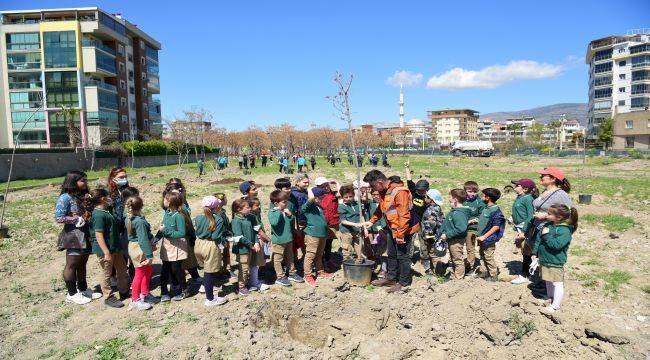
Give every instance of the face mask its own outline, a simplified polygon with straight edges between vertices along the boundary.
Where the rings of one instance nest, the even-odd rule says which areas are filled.
[[[120,179],[115,179],[115,183],[119,186],[122,187],[127,185],[128,183],[128,182],[127,178],[118,178]]]

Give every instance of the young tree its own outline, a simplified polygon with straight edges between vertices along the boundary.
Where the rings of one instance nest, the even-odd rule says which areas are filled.
[[[605,151],[611,143],[613,139],[613,121],[611,118],[607,118],[602,122],[598,128],[597,137],[598,141],[603,145]]]
[[[69,140],[70,145],[72,148],[76,148],[80,141],[80,133],[81,129],[77,129],[75,122],[75,118],[79,117],[81,111],[77,108],[63,106],[59,112],[61,116],[65,119],[67,132]]]

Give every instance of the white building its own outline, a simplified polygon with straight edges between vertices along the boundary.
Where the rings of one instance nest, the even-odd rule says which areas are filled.
[[[479,140],[491,140],[493,132],[493,126],[494,122],[490,119],[485,119],[481,118],[478,120],[477,127],[477,131]]]
[[[506,119],[505,123],[509,138],[517,137],[521,137],[526,138],[529,130],[531,126],[535,123],[535,118],[528,116],[522,116],[515,118],[510,118]]]
[[[443,146],[447,146],[458,140],[478,140],[478,122],[479,114],[477,111],[469,109],[447,109],[443,110],[428,111],[428,116],[431,122],[437,144]]]

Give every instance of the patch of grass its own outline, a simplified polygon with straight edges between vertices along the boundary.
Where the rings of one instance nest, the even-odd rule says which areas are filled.
[[[614,271],[604,272],[598,273],[598,277],[604,281],[605,283],[604,289],[606,293],[614,295],[618,294],[621,285],[626,284],[632,279],[632,275],[628,272],[619,270],[612,270]]]
[[[646,285],[647,286],[643,286],[641,289],[644,293],[646,296],[650,297],[650,285]]]
[[[75,358],[80,355],[85,353],[92,349],[94,345],[92,344],[80,344],[73,348],[64,349],[60,357],[61,359],[70,360],[74,359]]]
[[[603,264],[603,263],[595,258],[592,257],[585,261],[581,263],[582,265],[595,266],[602,266]]]
[[[373,285],[367,285],[365,288],[367,291],[372,292],[376,289],[375,288]]]
[[[129,343],[125,338],[117,337],[108,340],[103,343],[98,345],[98,348],[95,359],[105,360],[122,359],[126,358],[123,348]]]
[[[592,214],[586,214],[579,220],[589,223],[599,223],[603,225],[607,230],[614,232],[623,232],[634,226],[635,222],[633,218],[628,216],[615,214],[611,214],[600,216]]]
[[[581,285],[586,288],[593,289],[598,285],[598,280],[595,274],[593,273],[590,273],[586,274],[578,274],[575,276],[578,281],[580,281]]]
[[[590,251],[589,249],[578,246],[573,246],[575,247],[570,247],[569,251],[570,255],[577,256],[584,256],[588,255]]]
[[[38,359],[47,359],[51,358],[55,356],[57,352],[57,350],[53,348],[51,348],[46,352],[44,353],[39,355]]]
[[[513,313],[506,322],[513,334],[514,338],[518,340],[522,338],[526,335],[534,331],[537,328],[532,320],[526,320],[521,317],[518,313]]]
[[[150,346],[149,337],[146,333],[139,333],[137,338],[138,342],[142,344],[144,346]]]

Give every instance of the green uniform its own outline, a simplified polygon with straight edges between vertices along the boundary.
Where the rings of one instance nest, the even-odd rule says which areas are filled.
[[[515,200],[512,206],[512,215],[513,221],[516,227],[523,232],[525,232],[527,225],[534,216],[533,199],[532,195],[528,194],[524,194],[518,196]]]
[[[478,195],[474,200],[470,201],[464,201],[463,206],[472,209],[468,219],[477,219],[480,215],[483,210],[486,206],[482,199],[481,200]],[[472,224],[468,226],[468,231],[477,232],[478,224]]]
[[[499,209],[498,205],[495,204],[491,206],[486,206],[482,212],[479,218],[479,221],[477,225],[477,233],[482,235],[485,231],[490,229],[485,229],[493,213]]]
[[[181,238],[186,237],[186,225],[184,216],[180,212],[167,210],[164,214],[162,224],[163,222],[164,228],[162,231],[162,235],[167,238]]]
[[[463,207],[452,208],[450,212],[446,216],[441,228],[441,234],[446,234],[447,241],[452,240],[465,239],[468,231],[468,220],[473,210],[468,207],[463,206]]]
[[[373,200],[367,204],[367,209],[369,210],[365,212],[365,219],[366,221],[370,219],[370,218],[375,212],[379,205],[380,204]],[[386,228],[386,221],[384,217],[382,217],[377,221],[370,227],[369,231],[373,233],[376,233],[380,231],[380,227],[382,229]]]
[[[153,237],[151,230],[150,225],[143,216],[139,215],[135,215],[130,221],[132,228],[132,230],[128,237],[129,242],[137,242],[140,248],[147,259],[153,259],[153,251],[151,245],[151,240]],[[128,222],[127,227],[128,229]]]
[[[328,228],[326,220],[324,216],[323,209],[321,207],[311,200],[309,200],[301,206],[300,213],[306,217],[307,222],[306,226],[304,230],[305,234],[315,237],[322,238],[327,237],[328,233]]]
[[[213,214],[212,216],[216,222],[215,230],[211,231],[209,229],[209,224],[208,219],[203,213],[194,218],[194,225],[197,239],[201,239],[214,241],[218,243],[222,243],[225,239],[224,235],[225,231],[223,219],[219,214]]]
[[[97,241],[96,232],[100,232],[103,233],[104,239],[111,254],[122,251],[122,250],[119,238],[119,231],[114,216],[109,211],[102,209],[96,208],[92,211],[91,222],[92,253],[101,256],[105,256]]]
[[[293,214],[295,213],[295,207],[294,203],[288,200],[287,199],[287,204],[286,208]],[[269,206],[269,210],[271,210],[275,208],[275,204],[272,202],[270,202]]]
[[[268,215],[268,219],[270,224],[271,230],[271,240],[272,244],[284,244],[289,243],[293,241],[292,227],[295,217],[293,216],[288,216],[278,209],[273,208],[269,211]]]
[[[544,266],[551,267],[563,267],[567,260],[567,253],[572,237],[573,227],[567,224],[561,224],[555,225],[550,223],[541,230],[537,232],[537,236],[532,253],[537,255],[539,259],[539,263]]]
[[[339,228],[340,233],[351,233],[355,234],[359,233],[359,228],[342,224],[344,220],[355,223],[360,223],[360,217],[358,204],[355,200],[350,203],[343,203],[338,206],[338,213],[340,221]]]
[[[238,242],[232,246],[232,252],[235,254],[248,254],[251,248],[256,240],[256,235],[249,217],[244,217],[236,213],[231,223],[233,236],[242,236]]]

